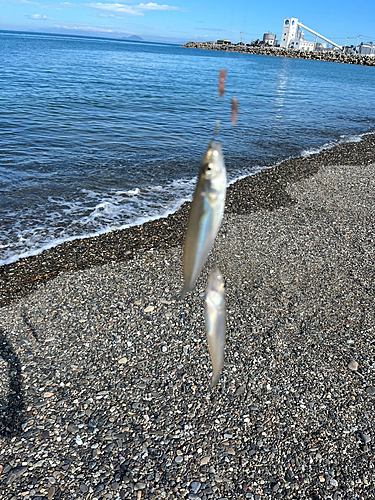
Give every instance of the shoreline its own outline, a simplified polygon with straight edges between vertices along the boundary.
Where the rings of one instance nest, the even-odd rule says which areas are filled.
[[[374,159],[373,141],[360,150],[346,149],[347,165],[324,166],[316,161],[293,169],[292,184],[278,173],[279,189],[267,203],[289,202],[277,194],[281,187],[291,203],[276,210],[260,210],[238,215],[227,210],[206,265],[194,289],[184,300],[176,299],[181,287],[181,247],[136,253],[132,260],[63,273],[26,297],[0,310],[0,342],[2,362],[0,421],[0,498],[5,500],[45,498],[67,500],[74,498],[140,500],[178,499],[201,500],[267,500],[293,498],[304,500],[367,500],[375,496],[373,465],[375,449],[374,399],[375,395],[374,307],[375,162],[367,166],[349,165],[350,161]],[[211,367],[204,326],[204,293],[208,271],[215,265],[222,271],[226,285],[227,325],[225,361],[217,388],[209,390]],[[332,163],[345,153],[330,155]],[[252,195],[241,190],[245,200]]]
[[[289,58],[305,59],[329,62],[369,66],[375,66],[375,57],[358,54],[351,54],[340,52],[317,52],[319,51],[310,52],[292,49],[286,49],[278,47],[270,47],[262,46],[258,47],[254,46],[249,46],[225,45],[207,42],[197,42],[191,41],[181,46],[181,47],[205,50],[223,51],[239,53],[245,53],[255,55],[262,55]]]
[[[185,202],[176,212],[164,218],[148,221],[139,226],[134,226],[121,230],[116,230],[97,236],[71,240],[32,256],[26,257],[14,262],[0,267],[0,308],[29,294],[41,284],[45,283],[66,271],[80,270],[111,262],[126,261],[132,258],[135,252],[144,252],[151,249],[165,249],[182,246],[187,224],[190,202]],[[272,210],[293,204],[294,200],[287,191],[288,185],[309,177],[317,173],[321,166],[344,165],[368,165],[375,162],[375,133],[371,131],[362,135],[360,142],[344,142],[330,149],[326,149],[308,156],[288,159],[273,167],[265,168],[256,174],[237,180],[228,187],[225,211],[234,214],[243,214],[255,212],[262,209]]]

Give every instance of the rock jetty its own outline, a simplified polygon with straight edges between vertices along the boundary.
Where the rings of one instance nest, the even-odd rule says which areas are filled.
[[[295,58],[317,60],[350,64],[356,64],[368,66],[375,66],[375,57],[367,55],[354,54],[339,52],[321,52],[317,51],[313,52],[309,52],[291,49],[286,49],[278,47],[255,46],[241,45],[228,45],[206,42],[196,42],[192,41],[182,45],[182,47],[233,52],[245,53],[280,57]]]

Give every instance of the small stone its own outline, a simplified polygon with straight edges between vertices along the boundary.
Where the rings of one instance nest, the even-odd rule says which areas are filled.
[[[115,491],[117,491],[119,489],[120,485],[117,481],[114,481],[111,485],[111,489]]]
[[[175,458],[175,462],[178,464],[182,463],[183,461],[183,457],[179,455],[178,454]]]
[[[352,371],[357,371],[358,369],[358,363],[355,361],[353,360],[349,363],[348,368]]]
[[[243,385],[238,387],[235,393],[235,396],[237,396],[241,395],[245,393],[245,385],[244,387]]]
[[[140,500],[142,495],[142,494],[141,490],[138,490],[137,493],[137,500]]]
[[[146,485],[145,483],[141,482],[137,482],[134,487],[135,490],[141,490],[145,489]]]
[[[323,483],[325,482],[325,478],[323,476],[319,476],[319,480],[322,484]]]
[[[88,490],[88,486],[85,484],[81,484],[80,487],[79,486],[81,492],[86,493]]]
[[[190,489],[196,494],[198,492],[201,487],[201,483],[197,481],[193,481],[190,485]]]
[[[120,364],[126,364],[128,360],[127,359],[126,357],[123,357],[119,359],[118,362]]]
[[[162,352],[167,352],[167,347],[165,344],[162,348]]]
[[[152,312],[154,310],[154,306],[149,306],[145,308],[144,311],[145,313]]]
[[[79,435],[77,435],[75,439],[76,444],[79,445],[79,446],[83,444],[83,443]]]
[[[141,300],[137,300],[133,303],[138,306],[141,305]]]
[[[51,500],[54,496],[55,492],[55,488],[56,487],[52,486],[48,489],[48,497],[47,495],[48,500]]]
[[[371,441],[371,437],[367,435],[362,432],[360,432],[359,435],[362,441],[366,444],[367,444]]]
[[[27,471],[27,467],[20,466],[20,467],[13,468],[8,474],[7,481],[9,485],[11,483],[20,477]]]
[[[330,485],[334,487],[338,487],[338,481],[336,479],[332,478],[330,480]]]
[[[235,450],[231,447],[230,447],[227,449],[227,453],[230,455],[235,455]]]
[[[375,388],[374,386],[370,386],[366,388],[366,393],[370,396],[375,396]]]
[[[71,433],[76,433],[78,430],[78,426],[74,424],[69,424],[67,430]]]
[[[200,465],[204,465],[208,464],[209,460],[210,460],[210,456],[205,456],[207,457],[203,457],[200,461]]]
[[[53,393],[51,392],[45,392],[43,396],[46,398],[49,398],[53,396]]]

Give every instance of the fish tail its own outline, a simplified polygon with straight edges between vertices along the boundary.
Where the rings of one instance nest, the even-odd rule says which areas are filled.
[[[220,370],[219,373],[218,373],[214,375],[213,373],[212,379],[210,385],[210,387],[211,389],[215,387],[217,384],[219,380],[220,376]]]
[[[191,288],[185,283],[182,289],[179,294],[179,299],[183,299],[190,290],[191,292]]]

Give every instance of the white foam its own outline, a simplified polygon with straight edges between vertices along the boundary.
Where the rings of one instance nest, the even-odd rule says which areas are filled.
[[[104,193],[98,191],[82,189],[79,198],[72,200],[49,197],[49,202],[56,208],[45,214],[44,207],[40,206],[40,213],[24,212],[22,221],[19,215],[8,213],[6,218],[12,222],[12,237],[5,233],[0,235],[1,240],[9,241],[8,245],[1,244],[0,249],[5,251],[1,252],[3,256],[0,260],[0,266],[12,263],[22,258],[38,254],[45,250],[65,242],[97,236],[107,233],[113,230],[121,230],[130,227],[140,225],[148,221],[164,218],[177,211],[184,202],[191,200],[197,177],[188,179],[184,178],[168,182],[163,186],[158,185],[141,186],[126,190],[112,190]],[[334,147],[344,142],[360,142],[362,137],[375,132],[369,132],[363,134],[342,136],[339,140],[329,142],[319,147],[305,150],[300,154],[303,158]],[[273,168],[287,159],[283,159],[275,164],[267,166],[258,165],[237,173],[228,181],[228,186],[239,180],[255,174],[265,168]],[[32,229],[28,229],[32,220]]]
[[[12,263],[22,258],[38,254],[45,250],[56,246],[64,242],[96,236],[115,230],[125,229],[132,226],[139,225],[151,220],[166,217],[170,214],[176,212],[183,203],[191,198],[196,179],[179,179],[166,183],[165,187],[159,186],[150,186],[138,187],[128,190],[114,190],[104,193],[92,190],[81,190],[80,198],[72,200],[51,197],[47,199],[56,210],[51,210],[46,214],[41,206],[39,214],[30,211],[23,214],[22,221],[18,215],[12,227],[12,242],[9,238],[9,245],[3,245],[0,249],[7,249],[0,260],[0,266]],[[32,219],[33,223],[32,229],[26,229],[31,226],[26,222]]]
[[[312,155],[317,154],[325,150],[331,149],[343,143],[356,143],[361,141],[363,136],[371,134],[375,132],[371,132],[369,133],[367,132],[362,134],[356,135],[344,135],[340,136],[340,139],[331,141],[322,145],[322,146],[301,151],[301,157],[308,157]]]

